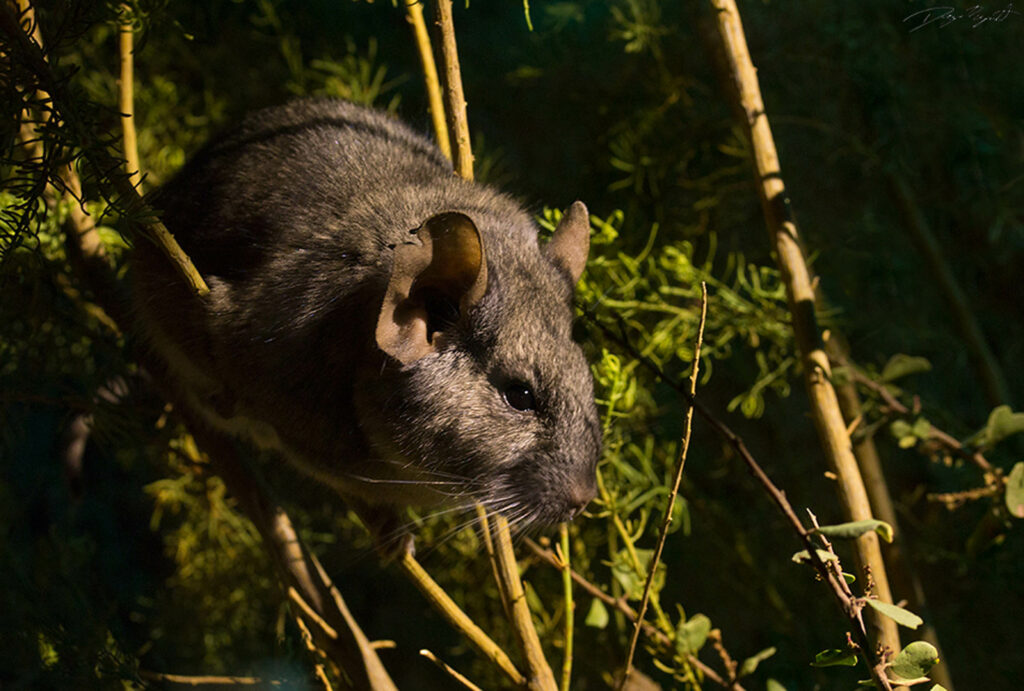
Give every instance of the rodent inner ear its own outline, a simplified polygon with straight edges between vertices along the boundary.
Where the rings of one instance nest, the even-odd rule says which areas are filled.
[[[456,323],[460,315],[458,301],[442,292],[427,289],[421,297],[427,314],[427,336],[432,342],[435,334]]]

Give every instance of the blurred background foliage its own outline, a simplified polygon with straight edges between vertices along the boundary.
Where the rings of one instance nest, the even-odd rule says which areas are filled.
[[[918,444],[907,427],[921,416],[963,440],[983,427],[997,403],[1022,404],[1024,350],[1024,80],[1016,50],[1024,15],[974,27],[968,18],[915,30],[907,15],[923,6],[874,1],[852,4],[755,0],[740,6],[796,216],[826,296],[818,319],[843,333],[857,362],[874,374],[897,352],[925,358],[932,367],[900,381],[906,403],[919,396],[914,415],[894,425],[869,395],[864,426],[875,431],[910,554],[919,571],[954,680],[963,688],[1012,688],[1023,665],[1021,627],[1024,539],[997,495],[949,509],[927,495],[981,486],[977,471]],[[631,565],[653,543],[682,429],[683,400],[639,361],[638,354],[680,382],[692,360],[700,280],[711,293],[699,396],[733,426],[798,508],[811,506],[824,523],[842,520],[807,411],[783,288],[770,257],[744,135],[737,125],[708,6],[655,0],[532,1],[527,12],[518,2],[475,2],[455,13],[478,177],[520,195],[549,229],[572,199],[586,200],[595,221],[591,261],[578,293],[580,338],[593,363],[605,429],[601,497],[572,529],[574,567],[617,594],[632,589]],[[133,363],[133,336],[112,330],[76,283],[58,227],[68,203],[46,205],[22,186],[14,129],[4,129],[0,278],[0,683],[11,688],[102,687],[141,683],[139,670],[192,674],[253,674],[306,687],[311,666],[255,532]],[[424,92],[405,12],[387,2],[142,0],[131,5],[136,25],[136,114],[147,190],[165,180],[209,137],[249,110],[306,94],[329,95],[386,108],[428,132]],[[703,612],[738,659],[775,647],[745,686],[762,689],[770,676],[788,689],[851,688],[864,672],[809,668],[816,651],[843,645],[841,622],[811,574],[789,561],[798,544],[728,447],[697,421],[658,600],[672,622]],[[394,638],[398,649],[381,653],[400,688],[449,688],[449,681],[414,653],[426,645],[489,689],[498,680],[395,571],[379,566],[368,539],[334,496],[268,459],[263,468],[372,638]],[[109,107],[91,112],[96,132],[116,133],[116,4],[42,1],[35,4],[51,60],[69,70],[74,95]],[[477,538],[456,518],[416,517],[424,565],[497,641],[513,646]],[[894,192],[901,180],[941,249],[994,355],[1001,392],[985,386]],[[629,627],[578,594],[575,689],[603,688],[623,657]],[[538,563],[527,569],[531,601],[553,664],[562,659],[560,575]],[[122,274],[129,254],[111,209],[85,175],[87,206]],[[692,686],[692,671],[670,656],[655,663],[642,652],[638,664],[666,688]],[[1008,472],[1024,450],[1017,436],[989,451],[988,459]],[[92,428],[80,463],[66,463],[69,432],[85,422]]]

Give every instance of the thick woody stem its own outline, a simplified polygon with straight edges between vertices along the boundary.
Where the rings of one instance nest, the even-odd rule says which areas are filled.
[[[755,69],[750,57],[735,0],[711,0],[717,15],[719,36],[732,75],[744,121],[753,148],[758,187],[778,266],[786,286],[793,322],[795,339],[800,355],[814,423],[831,469],[837,477],[837,487],[847,520],[858,521],[872,518],[872,512],[831,379],[831,371],[815,318],[815,298],[812,278],[800,244],[796,225],[791,216],[776,149],[761,95]],[[875,579],[877,597],[884,602],[893,602],[877,534],[870,532],[856,541],[858,559],[863,569],[870,570]],[[894,652],[900,649],[897,624],[886,617],[875,616],[874,625],[881,644]]]
[[[119,105],[123,134],[123,143],[126,171],[133,186],[141,193],[141,166],[137,146],[137,140],[134,116],[133,37],[133,28],[130,18],[130,8],[126,5],[121,5],[122,19],[118,26],[120,75],[118,83]]]

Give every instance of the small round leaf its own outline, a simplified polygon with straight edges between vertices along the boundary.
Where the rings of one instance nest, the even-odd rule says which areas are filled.
[[[939,661],[937,649],[932,645],[924,641],[915,641],[907,646],[894,657],[889,666],[890,671],[900,679],[909,680],[924,678]]]

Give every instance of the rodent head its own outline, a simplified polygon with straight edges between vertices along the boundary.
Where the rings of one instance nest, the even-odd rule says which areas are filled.
[[[360,420],[374,450],[385,461],[407,464],[449,504],[470,506],[475,500],[506,515],[513,524],[553,524],[575,517],[594,496],[596,464],[602,445],[591,374],[580,347],[571,339],[572,292],[585,264],[589,236],[587,209],[578,201],[567,212],[550,242],[539,252],[535,245],[502,260],[512,265],[487,266],[486,249],[472,220],[464,214],[448,212],[429,219],[417,232],[417,241],[396,248],[395,261],[376,330],[377,345],[391,358],[357,389]]]

